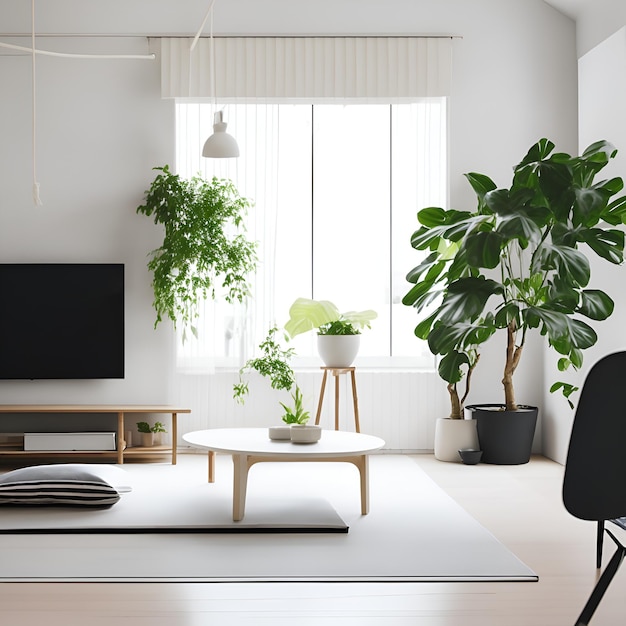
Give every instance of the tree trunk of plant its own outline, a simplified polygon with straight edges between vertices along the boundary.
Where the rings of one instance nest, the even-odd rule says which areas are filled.
[[[451,412],[449,417],[452,419],[464,419],[464,407],[465,401],[469,393],[472,374],[480,358],[480,354],[477,354],[472,365],[468,369],[465,380],[465,389],[462,398],[460,399],[456,383],[450,383],[446,386],[450,395],[451,405]]]
[[[517,346],[515,342],[517,329],[514,320],[507,326],[507,343],[506,360],[504,374],[502,381],[504,387],[505,399],[505,404],[506,410],[514,411],[518,409],[515,399],[515,395],[513,383],[513,375],[520,360],[524,344]]]
[[[450,419],[462,419],[462,413],[461,415],[462,408],[456,384],[450,382],[447,386],[448,391],[450,395],[451,406]]]

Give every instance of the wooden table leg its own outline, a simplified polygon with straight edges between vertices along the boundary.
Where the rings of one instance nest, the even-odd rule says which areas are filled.
[[[215,483],[215,452],[212,450],[208,450],[208,483]]]
[[[335,431],[339,430],[339,375],[333,371],[333,375],[335,379]]]
[[[344,459],[354,464],[360,472],[360,485],[361,507],[361,511],[362,515],[367,515],[369,512],[369,459],[367,454]]]
[[[123,452],[124,450],[124,436],[125,438],[124,429],[124,413],[119,411],[118,416],[118,423],[117,446],[117,464],[123,464],[124,460]]]
[[[245,454],[233,454],[234,472],[233,497],[233,521],[239,521],[243,519],[245,512],[245,504],[247,487],[248,469],[249,471],[248,456]]]
[[[177,461],[177,413],[172,413],[172,448],[171,461],[172,465],[176,465]]]

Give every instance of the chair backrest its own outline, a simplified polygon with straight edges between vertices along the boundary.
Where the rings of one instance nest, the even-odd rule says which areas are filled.
[[[626,352],[618,352],[604,357],[593,366],[584,382],[574,420],[570,439],[563,484],[563,501],[568,511],[577,518],[588,520],[605,520],[626,516]]]

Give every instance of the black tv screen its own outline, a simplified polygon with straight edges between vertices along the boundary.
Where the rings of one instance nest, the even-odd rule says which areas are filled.
[[[124,265],[92,263],[11,264],[0,264],[0,379],[99,379],[124,378]]]

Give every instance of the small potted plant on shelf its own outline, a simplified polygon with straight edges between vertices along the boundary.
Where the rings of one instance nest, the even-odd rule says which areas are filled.
[[[155,441],[155,434],[158,438],[163,433],[167,432],[163,424],[158,421],[152,426],[147,422],[143,421],[137,423],[137,430],[141,435],[142,447],[151,447],[155,445],[159,445],[160,441]]]
[[[151,430],[154,435],[154,442],[153,440],[154,445],[161,445],[162,441],[162,435],[168,432],[167,431],[164,426],[162,422],[156,421],[154,425],[152,426]]]
[[[152,447],[154,444],[154,434],[149,423],[142,421],[137,423],[137,429],[141,436],[141,445],[144,447]]]
[[[371,328],[371,321],[377,317],[377,313],[372,310],[367,310],[359,312],[353,311],[343,313],[330,301],[299,298],[291,305],[289,312],[290,317],[285,326],[285,330],[291,339],[300,334],[316,329],[318,333],[318,349],[321,359],[327,367],[350,367],[359,351],[361,329]]]

